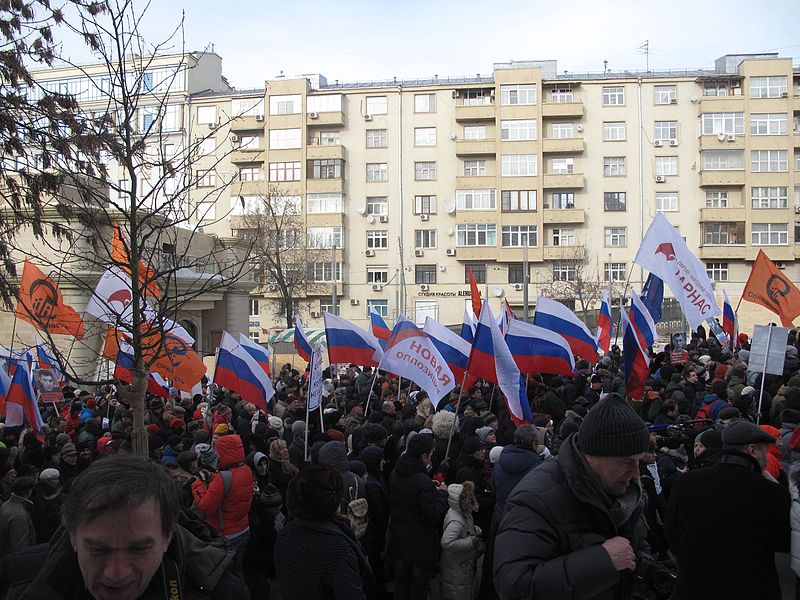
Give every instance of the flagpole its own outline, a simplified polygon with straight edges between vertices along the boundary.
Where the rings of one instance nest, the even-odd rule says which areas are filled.
[[[308,436],[310,415],[309,410],[309,403],[307,398],[306,405],[306,424],[304,436],[304,462],[309,462],[308,445]]]
[[[766,375],[766,369],[773,326],[771,322],[768,326],[768,334],[765,351],[765,355],[763,364],[761,381],[757,414],[756,417],[756,424],[760,425],[761,411]]]
[[[381,359],[375,369],[370,387],[369,394],[366,403],[365,411],[364,416],[366,417],[368,415],[371,397],[375,383],[377,379],[378,372],[382,363],[383,357],[382,355]]]
[[[455,417],[451,426],[444,460],[447,461],[449,460],[449,453],[451,448],[452,440],[456,423],[458,419],[458,414],[465,384],[469,372],[465,370],[465,373],[461,384],[457,401],[455,413]]]
[[[493,401],[495,394],[496,389],[498,384],[494,384],[496,385],[493,385],[492,393],[490,397],[490,402],[488,408],[489,412],[492,412]]]
[[[620,310],[619,317],[617,321],[615,338],[614,339],[614,345],[618,345],[619,337],[620,332],[619,331],[622,313],[623,303],[624,298],[627,296],[627,292],[630,285],[630,281],[635,267],[631,266],[626,282],[625,287],[623,293],[620,297]],[[611,271],[609,267],[609,286],[611,283]],[[613,302],[610,297],[610,301],[613,305]],[[609,305],[609,312],[611,308]]]

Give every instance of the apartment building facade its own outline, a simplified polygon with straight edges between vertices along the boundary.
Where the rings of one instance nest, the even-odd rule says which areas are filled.
[[[631,264],[642,236],[656,212],[663,212],[707,267],[721,299],[723,288],[737,301],[759,249],[763,249],[797,282],[800,240],[800,71],[790,59],[769,55],[726,55],[710,70],[633,73],[558,74],[556,61],[496,63],[492,75],[458,78],[330,84],[321,76],[273,79],[262,90],[197,94],[191,97],[191,127],[215,127],[217,151],[197,160],[199,194],[212,169],[232,182],[228,193],[194,207],[206,231],[236,235],[239,216],[271,186],[278,186],[305,223],[307,244],[325,249],[336,246],[335,270],[332,256],[309,266],[320,286],[302,298],[307,327],[321,326],[321,313],[333,309],[331,290],[335,272],[339,313],[366,327],[370,303],[389,320],[400,312],[421,323],[428,315],[446,324],[459,323],[470,300],[467,273],[471,269],[496,311],[504,301],[521,314],[525,282],[523,255],[529,262],[529,297],[556,289],[561,282],[584,278],[621,290],[626,281],[639,290],[643,273]],[[268,307],[277,298],[267,280],[251,302],[250,335],[256,340],[283,324]],[[744,302],[740,314],[744,327],[771,320],[768,313]]]

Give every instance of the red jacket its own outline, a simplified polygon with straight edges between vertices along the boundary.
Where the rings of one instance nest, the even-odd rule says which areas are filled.
[[[228,494],[224,497],[224,485],[221,473],[214,473],[207,488],[199,479],[191,486],[196,506],[208,522],[223,535],[228,536],[242,532],[249,527],[248,514],[253,496],[253,479],[251,470],[244,463],[244,452],[241,438],[237,435],[226,435],[217,440],[215,448],[220,457],[219,462],[219,470],[229,470],[233,476]],[[220,511],[222,516],[222,525],[220,521]]]

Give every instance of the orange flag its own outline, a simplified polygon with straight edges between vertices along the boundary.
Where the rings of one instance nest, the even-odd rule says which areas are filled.
[[[114,223],[111,257],[114,262],[130,277],[132,277],[128,247],[123,238],[120,226]],[[155,271],[140,260],[138,270],[139,285],[146,287],[149,294],[156,298],[160,298],[161,294],[160,290],[155,282]]]
[[[479,319],[481,310],[482,302],[478,286],[471,268],[469,268],[469,279],[473,312],[476,318]]]
[[[779,316],[784,327],[791,327],[793,321],[800,313],[800,291],[780,269],[769,259],[764,251],[760,250],[742,294],[742,299],[765,307]]]
[[[21,319],[32,324],[38,329],[54,334],[72,335],[81,340],[84,334],[84,324],[79,314],[71,307],[65,304],[61,292],[55,283],[49,278],[37,267],[26,259],[24,265],[19,291],[18,301],[16,309],[16,316]]]

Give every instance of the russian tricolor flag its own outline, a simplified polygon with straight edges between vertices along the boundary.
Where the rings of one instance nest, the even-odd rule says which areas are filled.
[[[388,326],[383,318],[376,310],[371,303],[369,306],[369,312],[372,334],[377,338],[382,349],[386,350],[386,345],[393,331]]]
[[[565,339],[561,336],[549,330],[514,319],[509,322],[505,339],[512,356],[520,371],[527,374],[536,372],[574,376],[575,364],[573,353]]]
[[[465,307],[464,314],[464,318],[461,329],[460,334],[461,338],[465,340],[468,344],[472,344],[474,340],[475,328],[475,323],[472,317]]]
[[[239,341],[244,351],[251,355],[263,370],[268,377],[271,375],[270,367],[270,357],[268,351],[262,346],[254,342],[247,336],[240,333]]]
[[[610,350],[611,333],[612,321],[608,293],[604,292],[599,314],[597,321],[597,343],[606,355]]]
[[[309,362],[311,361],[312,349],[311,345],[308,340],[304,330],[302,322],[299,316],[296,316],[294,336],[294,345],[298,354],[304,361]]]
[[[10,405],[6,400],[11,387],[11,377],[6,373],[4,369],[0,368],[0,414],[5,415],[5,424],[9,427],[23,425],[24,421],[23,412],[23,407],[15,403]]]
[[[737,343],[736,334],[736,315],[726,291],[723,290],[724,297],[723,306],[723,316],[722,329],[728,336],[730,341],[731,347]]]
[[[256,361],[231,334],[224,331],[217,357],[217,361],[214,373],[214,383],[234,391],[241,395],[244,400],[252,403],[262,410],[267,411],[267,403],[274,394],[273,386],[267,375]]]
[[[539,295],[537,299],[533,323],[558,334],[565,338],[573,353],[593,363],[597,363],[599,359],[597,342],[587,327],[571,310],[561,303]]]
[[[639,296],[631,290],[631,305],[629,315],[628,315],[630,324],[632,325],[640,347],[644,350],[652,346],[657,336],[655,323],[649,311]]]
[[[621,324],[624,329],[623,340],[623,362],[626,392],[630,398],[641,400],[644,394],[644,387],[649,375],[649,357],[641,345],[639,336],[636,334],[625,310],[621,306]]]
[[[511,353],[497,325],[487,301],[484,301],[481,309],[480,318],[476,327],[475,338],[468,362],[467,371],[472,374],[498,385],[506,399],[506,403],[513,421],[517,424],[531,421],[532,417],[523,379]]]
[[[134,352],[132,346],[123,340],[119,344],[119,350],[117,355],[114,373],[115,379],[130,384],[133,378],[134,360]],[[152,372],[148,374],[147,388],[147,392],[160,397],[165,398],[169,398],[169,387],[166,381],[156,373]]]
[[[464,383],[464,378],[471,348],[471,344],[449,329],[427,316],[423,330],[429,337],[447,363],[454,375],[459,386],[463,383],[464,387],[470,387],[477,378],[468,376],[468,381]]]
[[[375,336],[359,328],[345,319],[326,311],[324,315],[324,323],[330,364],[355,364],[361,366],[377,367],[383,355],[383,350]]]
[[[16,404],[21,406],[29,424],[32,428],[39,442],[45,442],[45,433],[44,424],[38,406],[32,382],[30,369],[27,363],[23,361],[18,361],[16,367],[6,398],[6,402]]]

